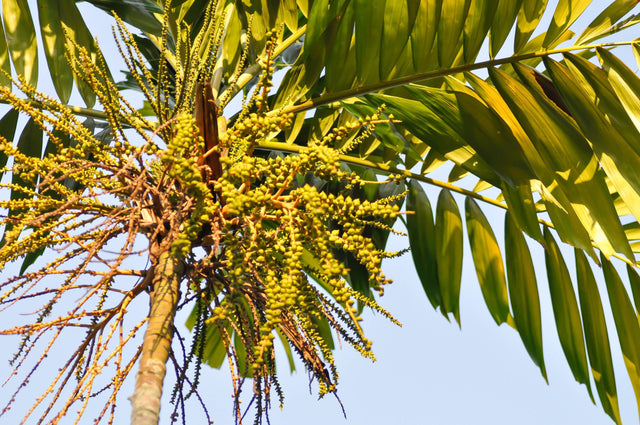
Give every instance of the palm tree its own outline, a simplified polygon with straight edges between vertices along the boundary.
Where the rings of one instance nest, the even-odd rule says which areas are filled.
[[[620,57],[630,51],[640,57],[638,42],[608,41],[610,36],[636,26],[635,1],[614,0],[578,32],[574,23],[591,2],[560,1],[549,11],[546,1],[434,0],[381,1],[339,0],[256,2],[194,0],[182,2],[88,0],[140,30],[132,37],[120,26],[129,66],[126,80],[115,86],[100,62],[100,53],[73,1],[38,1],[40,25],[48,66],[61,105],[34,94],[25,83],[37,82],[36,30],[25,0],[3,0],[4,36],[0,38],[0,67],[10,72],[10,59],[30,100],[21,102],[5,90],[3,98],[14,106],[0,124],[3,137],[13,139],[17,111],[36,107],[12,155],[25,160],[42,152],[42,138],[36,111],[67,112],[92,119],[87,125],[105,140],[115,140],[131,127],[145,139],[151,131],[169,145],[177,139],[177,124],[200,131],[208,151],[235,158],[238,164],[255,157],[288,163],[302,187],[316,187],[318,193],[339,193],[380,207],[399,203],[406,186],[406,228],[417,273],[432,307],[460,323],[460,283],[464,226],[486,306],[496,323],[512,325],[546,380],[538,289],[528,243],[543,245],[553,313],[562,349],[575,379],[586,386],[592,399],[591,377],[604,411],[618,424],[620,419],[609,337],[603,311],[610,308],[630,380],[640,403],[640,326],[636,317],[640,304],[638,267],[640,200],[640,79]],[[171,229],[150,245],[151,266],[140,277],[134,298],[153,286],[152,308],[141,356],[141,374],[154,364],[162,371],[151,387],[158,399],[167,356],[175,356],[171,349],[173,315],[179,302],[191,301],[195,359],[219,368],[227,354],[239,374],[254,377],[259,393],[274,384],[272,359],[249,351],[267,340],[248,338],[237,324],[243,321],[251,328],[250,310],[265,310],[264,295],[252,293],[225,325],[209,320],[206,306],[218,301],[209,293],[195,291],[198,297],[179,301],[180,281],[206,282],[211,269],[198,269],[183,261],[207,234],[201,232],[207,221],[188,217],[208,217],[217,210],[204,210],[165,225],[162,212],[151,212],[151,223]],[[367,341],[356,326],[358,313],[364,305],[379,309],[372,295],[385,281],[378,272],[379,261],[367,265],[360,248],[331,251],[356,309],[338,296],[332,315],[291,316],[289,310],[277,310],[279,323],[265,330],[293,348],[320,381],[322,391],[334,391],[335,376],[330,354],[332,318],[343,313],[345,326],[355,329],[356,345],[368,356]],[[315,158],[315,148],[329,143],[346,173],[324,169],[330,180],[347,179],[353,185],[369,182],[360,189],[300,176],[294,157]],[[175,175],[170,182],[194,189],[205,205],[224,208],[243,181],[228,180],[230,187],[212,184],[213,191],[198,192],[198,182]],[[244,148],[228,153],[212,148],[225,138],[224,126],[246,139],[254,111],[271,128]],[[360,229],[381,255],[398,214],[390,208]],[[303,244],[295,266],[326,289],[331,283],[310,244]],[[480,205],[505,210],[504,256]],[[148,108],[137,112],[125,105],[117,89],[140,89],[149,100]],[[233,97],[253,92],[254,100],[241,113],[222,119],[221,111]],[[210,171],[205,180],[223,182],[221,160],[214,153],[202,156]],[[574,248],[577,279],[574,286],[557,239]],[[14,172],[12,201],[27,199],[28,181]],[[594,264],[602,270],[610,306],[603,305],[592,269]],[[87,107],[66,107],[74,78]],[[184,224],[195,226],[180,257],[174,252]],[[23,271],[38,259],[46,244],[24,250]],[[287,70],[274,95],[268,90],[273,69]],[[442,188],[434,210],[423,188],[424,184]],[[452,167],[446,182],[433,179],[429,174],[446,163]],[[465,225],[451,192],[465,196]],[[78,123],[70,121],[74,141],[86,137]],[[625,266],[631,294],[613,264]],[[143,392],[136,392],[133,405],[149,404]],[[5,231],[7,244],[20,239],[20,233]],[[179,119],[180,113],[195,116],[195,126]],[[76,191],[90,184],[74,174]],[[335,217],[324,218],[328,231],[336,230]],[[137,221],[136,231],[149,235],[146,222]],[[238,223],[227,220],[223,231],[233,233]],[[67,50],[76,72],[60,59]],[[23,212],[15,204],[6,224]],[[100,78],[82,79],[83,70],[93,71]],[[97,95],[105,110],[92,110]],[[514,30],[513,50],[504,46]],[[486,40],[488,59],[479,60]],[[320,297],[322,309],[335,303]],[[250,290],[269,286],[258,281]],[[379,178],[387,184],[372,185]]]

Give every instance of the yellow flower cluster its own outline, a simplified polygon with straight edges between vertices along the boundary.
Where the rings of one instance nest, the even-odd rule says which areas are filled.
[[[170,198],[175,208],[190,208],[188,218],[183,222],[177,239],[173,241],[172,246],[173,255],[180,258],[186,257],[191,251],[192,244],[196,239],[204,223],[208,223],[216,210],[211,191],[203,180],[201,171],[198,166],[198,157],[195,153],[203,150],[203,140],[198,136],[199,132],[193,117],[189,115],[181,115],[176,118],[174,126],[174,137],[170,139],[165,150],[160,151],[160,164],[166,168],[168,176],[174,181],[174,195]]]
[[[353,172],[344,171],[340,164],[340,152],[329,146],[330,138],[291,155],[266,158],[258,156],[222,157],[224,175],[214,183],[214,191],[220,195],[216,212],[205,215],[214,222],[216,247],[196,267],[203,275],[215,275],[220,284],[213,283],[208,289],[217,301],[208,323],[221,327],[229,321],[245,334],[243,343],[250,359],[255,379],[272,374],[273,340],[278,332],[286,335],[319,382],[321,394],[335,390],[337,373],[328,341],[320,334],[320,323],[328,324],[344,339],[365,356],[372,358],[371,344],[363,334],[356,302],[378,310],[390,317],[376,302],[353,289],[347,282],[348,268],[344,261],[344,254],[349,253],[367,270],[370,287],[382,292],[383,286],[391,282],[381,271],[381,260],[394,254],[379,250],[371,239],[365,236],[367,229],[378,228],[390,230],[384,220],[396,218],[400,213],[398,202],[402,196],[370,201],[351,196],[351,189],[367,183]],[[264,134],[285,123],[285,119],[259,118],[255,115],[255,126],[265,125],[263,132],[246,130],[246,122],[241,122],[228,132],[252,148]],[[312,176],[325,182],[341,182],[346,189],[337,193],[303,182],[305,176]],[[242,309],[258,311],[246,314],[255,322],[247,329],[242,329],[243,321],[239,319],[238,310]],[[194,207],[194,212],[204,210],[211,211],[211,207]],[[331,374],[324,367],[324,361],[328,364]]]

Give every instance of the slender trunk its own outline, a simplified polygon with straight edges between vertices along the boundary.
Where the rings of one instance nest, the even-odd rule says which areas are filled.
[[[179,283],[183,268],[182,261],[170,257],[170,244],[164,244],[154,266],[153,287],[149,318],[144,337],[138,372],[136,377],[135,392],[131,398],[132,406],[131,425],[158,425],[163,383],[166,372],[166,364],[171,348],[175,312],[179,297]]]

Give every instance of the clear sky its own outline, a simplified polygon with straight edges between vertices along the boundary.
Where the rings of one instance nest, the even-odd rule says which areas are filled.
[[[373,364],[348,347],[336,352],[337,364],[341,373],[338,393],[347,412],[345,421],[340,406],[331,395],[318,402],[314,383],[310,394],[307,374],[302,368],[290,376],[286,371],[286,360],[281,356],[281,382],[285,391],[285,406],[282,412],[275,406],[271,413],[271,425],[306,424],[310,425],[343,424],[357,425],[420,424],[447,425],[488,424],[496,425],[527,424],[579,424],[590,425],[613,424],[600,407],[592,405],[585,388],[574,381],[558,342],[544,272],[543,250],[532,245],[539,278],[543,319],[544,350],[550,386],[546,383],[526,352],[516,332],[507,326],[497,327],[489,315],[481,295],[468,248],[465,252],[461,306],[462,330],[432,309],[419,283],[410,255],[385,262],[385,272],[396,281],[379,301],[404,325],[400,329],[382,317],[366,313],[363,325],[370,339],[374,341],[373,348],[378,360]],[[207,370],[200,389],[216,424],[233,424],[229,372],[225,368],[221,371]],[[638,423],[634,397],[619,350],[614,348],[614,362],[623,418],[626,424]],[[105,51],[108,60],[118,60],[111,39],[110,21],[99,11],[87,20]],[[490,206],[482,207],[492,223],[498,239],[502,244],[503,213]],[[116,423],[127,423],[131,390],[125,389],[119,400],[120,418]],[[189,406],[188,424],[195,425],[205,424],[197,403]],[[16,346],[2,342],[0,346],[0,359],[9,357]],[[391,251],[409,245],[405,238],[392,239]],[[0,419],[0,423],[19,423],[17,411]],[[607,318],[614,347],[617,342],[610,313]],[[51,84],[43,78],[40,89],[54,94]],[[25,392],[23,404],[30,404],[37,394]],[[429,189],[428,193],[432,203],[436,202],[438,190]],[[163,425],[169,425],[167,412],[171,406],[165,404]],[[0,389],[0,402],[6,403],[7,391]],[[606,294],[600,279],[601,295],[607,304]],[[71,103],[82,104],[76,94]],[[89,414],[81,424],[92,423]],[[459,206],[463,209],[463,199],[456,197]],[[567,260],[573,257],[570,251],[565,251]],[[0,371],[9,371],[8,366],[3,366]],[[47,75],[43,67],[39,75]],[[166,384],[166,392],[170,392],[171,386]],[[46,62],[41,55],[41,67]],[[34,9],[36,1],[29,1]],[[178,326],[185,321],[179,318]],[[249,384],[245,391],[252,391]]]

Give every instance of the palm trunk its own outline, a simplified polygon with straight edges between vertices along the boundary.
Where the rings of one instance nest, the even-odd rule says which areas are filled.
[[[170,244],[164,243],[154,267],[154,275],[152,279],[153,288],[148,322],[144,337],[138,372],[136,378],[135,391],[131,399],[132,406],[131,425],[158,425],[163,383],[166,372],[166,363],[170,353],[173,334],[174,318],[179,296],[179,287],[180,277],[183,271],[183,265],[181,261],[170,256]]]

